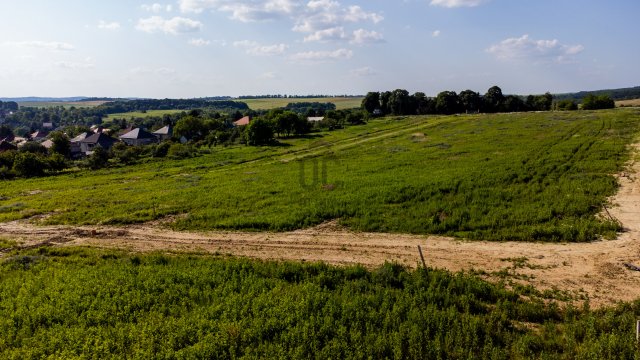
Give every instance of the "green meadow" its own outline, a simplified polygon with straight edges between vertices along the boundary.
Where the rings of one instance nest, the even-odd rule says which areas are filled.
[[[335,104],[337,110],[351,109],[360,107],[363,99],[362,97],[328,97],[324,98],[270,98],[248,99],[240,99],[237,101],[245,102],[252,110],[268,110],[283,107],[290,103],[310,102],[331,103]]]
[[[186,110],[148,110],[143,112],[140,111],[123,113],[108,114],[103,120],[105,122],[109,122],[115,119],[124,119],[128,120],[134,118],[161,117],[166,114],[173,114],[180,113]]]
[[[209,154],[186,160],[152,159],[140,164],[96,171],[79,170],[51,177],[0,182],[0,222],[47,214],[45,222],[52,224],[123,224],[144,222],[172,215],[181,215],[169,226],[181,230],[230,229],[282,231],[310,227],[335,218],[353,230],[364,231],[447,235],[471,239],[565,241],[589,241],[602,236],[613,237],[621,224],[597,216],[609,197],[616,192],[617,182],[613,175],[622,169],[630,156],[628,145],[638,138],[640,114],[636,109],[618,109],[607,111],[554,112],[482,115],[394,117],[371,120],[368,124],[331,132],[315,133],[303,138],[281,139],[279,146],[263,147],[229,146],[202,149]]]

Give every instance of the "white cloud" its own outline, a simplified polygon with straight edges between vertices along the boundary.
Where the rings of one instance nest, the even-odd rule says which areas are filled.
[[[298,0],[178,0],[180,10],[185,13],[200,13],[206,10],[225,12],[230,14],[231,19],[243,22],[249,22],[282,19],[290,19],[293,23],[293,31],[309,34],[304,39],[304,41],[324,41],[344,38],[339,31],[340,28],[344,29],[347,24],[355,24],[365,22],[377,24],[385,19],[381,14],[374,12],[368,12],[358,5],[344,6],[337,0],[311,0],[306,2]]]
[[[171,68],[162,67],[158,68],[141,67],[131,68],[130,73],[131,73],[135,75],[154,74],[152,75],[171,75],[176,74],[176,70]]]
[[[506,60],[529,59],[544,61],[569,62],[573,56],[578,54],[584,50],[583,45],[565,45],[560,43],[557,39],[551,40],[536,40],[532,39],[526,34],[518,38],[508,38],[492,46],[485,50],[499,59]]]
[[[373,43],[379,43],[384,42],[383,35],[375,31],[369,31],[362,29],[358,29],[353,32],[353,37],[351,43],[360,45],[364,44]]]
[[[243,0],[239,1],[223,0],[178,0],[180,10],[184,13],[200,13],[206,10],[212,10],[231,13],[231,18],[238,21],[247,22],[269,20],[292,14],[301,6],[300,1],[292,0]]]
[[[277,79],[278,77],[276,73],[271,71],[272,72],[267,72],[260,75],[259,78],[260,79],[268,79],[266,80],[273,79]]]
[[[159,13],[163,11],[170,12],[174,9],[172,5],[163,5],[158,3],[154,3],[150,5],[146,4],[141,5],[141,8],[146,11],[155,13]]]
[[[270,56],[279,55],[283,53],[289,47],[285,44],[263,45],[253,41],[244,40],[242,41],[237,41],[233,43],[234,47],[243,48],[245,49],[247,54],[255,56]]]
[[[179,17],[174,17],[170,19],[165,19],[159,16],[154,16],[144,19],[139,19],[135,29],[149,33],[153,33],[162,32],[168,34],[174,34],[194,32],[200,31],[204,25],[201,22],[187,18]]]
[[[9,46],[25,48],[32,48],[48,50],[59,51],[70,51],[75,49],[74,46],[68,43],[60,42],[31,41],[23,41],[19,42],[6,42],[2,45]]]
[[[350,50],[342,48],[334,51],[316,51],[302,52],[294,54],[291,58],[298,61],[314,61],[337,60],[351,59],[354,53]]]
[[[377,75],[377,72],[373,69],[372,68],[367,66],[368,67],[364,67],[352,70],[351,73],[352,75],[360,77],[365,77],[370,76]]]
[[[95,65],[92,58],[88,57],[89,58],[83,59],[85,60],[80,62],[68,61],[61,61],[54,63],[55,66],[60,68],[73,70],[84,69],[88,69],[95,68]]]
[[[116,22],[107,22],[103,20],[100,20],[98,24],[98,28],[100,29],[107,30],[116,30],[120,28],[121,27],[120,23]]]
[[[463,7],[474,7],[479,5],[489,0],[431,0],[430,4],[434,6],[439,6],[448,8]]]
[[[189,42],[188,43],[193,46],[200,47],[207,46],[211,44],[211,41],[200,38],[196,38],[189,40]]]
[[[343,27],[334,27],[329,29],[320,30],[304,38],[304,42],[319,41],[341,40],[345,38],[345,32]]]
[[[441,31],[440,30],[436,30],[432,32],[432,37],[439,37],[441,35]]]

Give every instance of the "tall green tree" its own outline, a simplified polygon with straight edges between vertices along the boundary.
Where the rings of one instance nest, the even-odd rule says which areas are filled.
[[[245,137],[247,144],[253,146],[271,144],[274,140],[274,127],[271,121],[261,118],[257,118],[248,125],[245,132]]]
[[[491,112],[489,113],[501,111],[501,107],[504,100],[504,96],[501,89],[497,86],[493,86],[489,88],[483,98],[485,107],[485,112]]]
[[[480,94],[471,90],[464,90],[458,95],[461,107],[464,111],[468,113],[479,112],[482,104],[482,100]]]
[[[368,92],[362,101],[362,103],[361,107],[365,110],[370,114],[373,114],[375,110],[380,108],[380,93],[378,92]]]
[[[59,154],[66,158],[69,158],[71,153],[71,148],[70,141],[65,134],[59,131],[55,131],[50,134],[50,139],[52,140],[53,144],[49,151]]]
[[[460,108],[459,103],[459,98],[456,92],[452,91],[442,91],[437,95],[436,100],[436,111],[441,114],[454,114],[458,112]]]

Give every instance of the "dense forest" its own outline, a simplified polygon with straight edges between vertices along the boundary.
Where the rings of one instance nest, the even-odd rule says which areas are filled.
[[[614,100],[622,100],[635,99],[640,98],[640,85],[635,87],[614,89],[608,89],[593,91],[583,91],[572,93],[554,94],[554,98],[557,100],[573,100],[581,102],[585,98],[590,95],[594,96],[598,96],[605,95],[609,97]]]

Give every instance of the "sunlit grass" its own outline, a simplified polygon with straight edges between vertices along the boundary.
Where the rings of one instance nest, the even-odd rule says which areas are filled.
[[[511,240],[586,241],[602,236],[614,236],[620,224],[595,217],[618,186],[613,174],[621,169],[629,157],[628,146],[638,133],[639,115],[634,109],[596,112],[559,112],[465,116],[388,118],[330,133],[318,133],[307,138],[282,140],[283,146],[261,148],[238,146],[212,148],[212,154],[185,160],[154,160],[140,165],[90,172],[85,171],[41,179],[6,181],[0,184],[0,221],[13,220],[40,214],[51,214],[46,222],[58,224],[115,224],[143,222],[174,214],[184,214],[171,226],[184,230],[229,229],[282,231],[308,227],[336,218],[354,230],[368,231],[443,234],[474,239]]]

